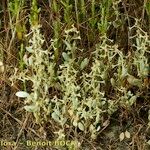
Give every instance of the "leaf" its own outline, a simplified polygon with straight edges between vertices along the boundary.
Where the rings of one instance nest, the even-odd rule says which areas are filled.
[[[97,131],[99,131],[101,128],[99,125],[96,130]]]
[[[61,125],[64,126],[65,122],[66,124],[67,118],[64,118],[61,120]]]
[[[80,67],[82,71],[87,65],[88,65],[89,61],[86,57],[81,63]]]
[[[147,144],[150,145],[150,140],[149,141],[148,139]]]
[[[19,91],[14,95],[18,96],[16,97],[25,98],[29,96],[29,94],[27,92],[23,91]]]
[[[72,48],[69,42],[65,40],[64,39],[64,43],[65,43],[67,47],[66,46],[66,50],[71,50]]]
[[[31,105],[27,106],[24,106],[25,110],[29,112],[36,112],[38,109],[39,108],[35,105]]]
[[[67,53],[63,52],[62,55],[65,61],[68,61],[69,59],[69,55]]]
[[[128,75],[127,67],[126,69],[123,65],[122,68],[122,72],[121,77],[124,78]]]
[[[53,112],[52,114],[52,118],[56,121],[59,122],[60,121],[59,116],[55,113],[57,112]]]
[[[131,106],[136,102],[137,96],[136,95],[132,96],[129,100],[129,103]]]
[[[135,86],[141,87],[142,83],[143,82],[139,79],[138,79],[131,75],[129,75],[127,79],[127,80],[130,85]]]
[[[26,47],[26,50],[31,53],[33,52],[33,50],[31,46],[30,47]]]
[[[30,67],[33,63],[33,57],[31,55],[28,59],[28,60]]]
[[[95,133],[92,133],[91,138],[95,140],[97,136],[96,135]]]
[[[95,129],[93,125],[91,124],[89,128],[90,132],[93,132]]]
[[[78,124],[78,128],[82,131],[84,131],[84,127],[83,123],[79,122]]]
[[[115,87],[116,85],[115,80],[116,79],[112,78],[110,80],[112,86]]]
[[[126,130],[125,134],[126,138],[130,138],[131,137],[129,132]]]
[[[150,121],[150,113],[148,116],[148,120]]]
[[[77,120],[74,120],[73,122],[73,126],[77,127],[78,123],[77,124]]]
[[[4,65],[2,61],[0,61],[0,73],[3,73],[4,71]]]
[[[120,141],[123,141],[125,137],[124,133],[122,132],[119,136]]]

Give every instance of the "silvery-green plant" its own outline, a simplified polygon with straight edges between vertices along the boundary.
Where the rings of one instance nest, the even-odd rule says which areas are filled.
[[[106,43],[106,42],[110,40],[106,38],[108,37],[103,37],[102,42],[96,46],[96,50],[94,51],[93,58],[93,63],[91,68],[91,72],[89,74],[85,73],[83,79],[82,92],[84,100],[83,99],[84,107],[86,107],[82,110],[84,110],[88,108],[88,111],[82,115],[85,120],[86,123],[84,124],[90,125],[89,128],[92,134],[92,138],[95,138],[96,136],[97,130],[98,132],[101,128],[102,122],[101,118],[102,118],[104,113],[113,113],[116,109],[117,108],[111,106],[113,106],[113,101],[111,101],[105,97],[106,88],[107,86],[107,82],[109,79],[108,74],[112,67],[111,66],[113,62],[116,55],[116,46],[111,46]]]
[[[31,37],[28,48],[26,46],[26,53],[24,57],[24,61],[27,67],[18,77],[19,80],[32,82],[31,92],[29,95],[20,91],[21,94],[27,95],[25,102],[26,104],[25,109],[28,111],[33,112],[37,122],[46,120],[49,116],[62,127],[60,129],[57,133],[59,139],[65,138],[65,127],[69,126],[76,129],[78,128],[86,133],[90,132],[92,138],[96,138],[97,133],[102,129],[104,114],[110,116],[117,110],[119,106],[125,107],[129,107],[133,105],[140,93],[133,94],[128,87],[135,86],[139,87],[141,80],[136,78],[130,73],[133,66],[139,66],[139,60],[145,59],[145,55],[146,46],[143,36],[136,37],[137,44],[141,42],[136,52],[132,54],[133,58],[128,62],[130,55],[126,56],[119,50],[117,45],[111,43],[113,42],[105,36],[101,37],[101,42],[97,44],[95,50],[92,54],[92,63],[89,71],[87,74],[86,69],[89,65],[89,60],[86,58],[77,57],[77,53],[81,51],[78,47],[79,40],[81,40],[79,31],[74,26],[64,31],[63,42],[64,51],[62,53],[62,62],[59,66],[56,77],[54,69],[55,66],[54,55],[51,51],[42,49],[44,38],[40,31],[40,26],[33,26],[31,32],[27,36]],[[48,94],[50,88],[59,88],[60,96],[56,95],[52,97]],[[58,39],[51,39],[51,49],[55,49],[55,41]],[[110,96],[107,92],[110,88],[114,90],[114,96]],[[142,72],[137,68],[137,77],[142,78]],[[137,34],[139,34],[137,27]],[[143,54],[143,47],[145,51]],[[139,52],[141,55],[138,57]]]
[[[54,63],[52,62],[50,62],[49,57],[50,52],[47,50],[43,50],[42,47],[44,40],[44,39],[41,33],[40,32],[40,26],[33,26],[31,29],[31,33],[29,33],[30,37],[32,34],[32,37],[29,42],[29,46],[27,47],[26,48],[26,52],[24,56],[24,61],[26,65],[26,69],[25,69],[23,74],[19,75],[18,79],[22,81],[28,81],[32,82],[32,85],[31,92],[25,101],[26,104],[25,109],[30,112],[33,112],[37,122],[43,118],[44,116],[46,119],[46,114],[49,114],[51,110],[51,108],[50,110],[51,104],[49,104],[49,100],[48,93],[49,93],[48,89],[53,86],[54,82]]]
[[[148,59],[147,54],[149,53],[148,48],[150,45],[149,37],[147,32],[143,31],[138,24],[138,20],[133,28],[136,28],[136,33],[135,37],[136,41],[135,45],[134,45],[136,49],[134,56],[134,60],[133,63],[136,67],[137,71],[137,75],[138,77],[143,79],[144,78],[148,76],[149,71],[148,67],[149,69]]]
[[[61,55],[63,55],[64,63],[60,65],[60,69],[58,72],[58,78],[60,82],[60,87],[62,94],[62,99],[58,99],[54,101],[55,103],[55,107],[53,110],[52,117],[55,121],[59,122],[63,128],[67,120],[69,120],[69,122],[74,122],[78,117],[78,113],[80,113],[76,110],[78,109],[80,104],[81,104],[79,90],[80,92],[80,87],[77,83],[77,74],[79,71],[74,68],[75,62],[75,55],[77,50],[77,46],[76,45],[78,40],[80,40],[79,33],[75,27],[73,25],[72,28],[67,30],[65,30],[64,41],[65,49],[66,51]]]

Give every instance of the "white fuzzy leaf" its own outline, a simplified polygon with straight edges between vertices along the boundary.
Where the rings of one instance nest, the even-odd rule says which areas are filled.
[[[119,136],[120,141],[123,141],[125,137],[124,133],[122,132]]]
[[[82,131],[84,131],[84,126],[80,121],[78,124],[79,129]]]
[[[4,71],[4,65],[2,61],[0,61],[0,73],[3,73]]]
[[[76,119],[75,121],[74,119],[73,124],[76,128],[78,124]]]
[[[101,128],[99,125],[96,130],[97,131],[99,131]]]
[[[59,116],[55,113],[57,112],[53,112],[52,114],[52,118],[56,121],[59,122],[60,121]]]
[[[38,109],[39,108],[35,105],[31,105],[27,106],[24,106],[25,110],[29,112],[36,112]]]
[[[150,140],[149,141],[148,139],[147,144],[150,145]]]
[[[32,47],[26,47],[26,50],[31,53],[33,52],[33,51]]]
[[[27,92],[23,91],[18,91],[16,94],[17,97],[24,98],[28,97],[29,95]]]
[[[89,61],[86,57],[81,63],[80,67],[82,71],[87,65],[88,65]]]
[[[31,57],[33,56],[29,57],[28,61],[30,66],[31,65],[33,64],[33,57]]]
[[[69,55],[67,53],[63,52],[62,55],[65,61],[68,61],[69,59]]]
[[[130,133],[126,130],[125,134],[126,138],[130,138]]]

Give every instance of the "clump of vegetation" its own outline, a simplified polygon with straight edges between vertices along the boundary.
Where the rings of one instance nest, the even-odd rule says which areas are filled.
[[[10,68],[13,73],[10,73],[8,82],[11,82],[12,86],[19,83],[20,85],[16,92],[17,97],[24,98],[23,108],[26,112],[30,112],[34,117],[37,124],[44,127],[48,121],[54,126],[53,133],[56,139],[62,140],[67,139],[77,140],[79,138],[83,139],[88,138],[91,142],[99,138],[99,136],[104,136],[106,130],[107,135],[107,128],[113,128],[113,120],[115,115],[119,116],[120,120],[120,124],[124,124],[122,120],[132,116],[132,109],[136,108],[140,100],[145,99],[137,114],[140,115],[142,107],[146,107],[146,117],[147,121],[145,125],[146,130],[149,130],[149,75],[149,50],[150,46],[149,31],[150,15],[149,10],[149,1],[142,4],[144,10],[134,10],[142,12],[142,20],[139,15],[133,12],[129,2],[124,2],[116,0],[101,1],[93,0],[89,1],[53,0],[48,2],[33,0],[29,4],[24,1],[12,0],[8,4],[9,15],[10,37],[7,55],[0,49],[0,73],[4,72],[4,64],[9,68],[7,64],[3,63],[8,54],[12,54],[11,47],[14,47],[17,51],[14,55],[16,58],[15,69]],[[122,127],[119,132],[115,129],[111,129],[111,134],[113,133],[115,138],[120,138],[120,142],[124,141],[124,136],[131,140],[131,134],[136,134],[131,124],[132,120],[127,121],[128,127]],[[145,143],[144,148],[149,144],[148,139],[144,139]],[[23,15],[27,15],[24,19],[24,24],[21,18]],[[133,1],[135,6],[141,5]],[[31,11],[26,10],[27,5]],[[102,148],[106,143],[101,144]],[[29,15],[25,14],[29,11]],[[69,129],[69,133],[65,132]],[[82,145],[84,148],[84,141]]]

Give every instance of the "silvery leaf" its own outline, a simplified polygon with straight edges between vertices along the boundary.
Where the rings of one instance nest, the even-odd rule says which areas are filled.
[[[128,133],[127,129],[125,133],[126,138],[128,138],[128,140],[131,136],[129,131]]]
[[[52,114],[52,118],[56,121],[59,122],[60,121],[59,116],[55,113],[57,112],[53,112]]]
[[[83,123],[79,122],[78,124],[78,128],[82,131],[84,131],[84,127]]]
[[[16,94],[17,97],[24,98],[28,97],[29,95],[27,92],[23,91],[18,91]]]
[[[33,51],[32,47],[26,47],[26,50],[31,53],[33,52]]]
[[[125,134],[122,132],[119,136],[120,141],[123,141],[125,137]]]
[[[62,55],[64,59],[64,60],[68,61],[69,59],[69,55],[67,53],[63,52]]]
[[[76,119],[75,121],[74,119],[73,124],[76,128],[78,124]]]
[[[27,106],[24,106],[25,110],[29,112],[36,112],[38,109],[39,108],[35,105],[31,105]]]
[[[81,63],[80,67],[82,71],[87,65],[88,65],[89,61],[86,57]]]

